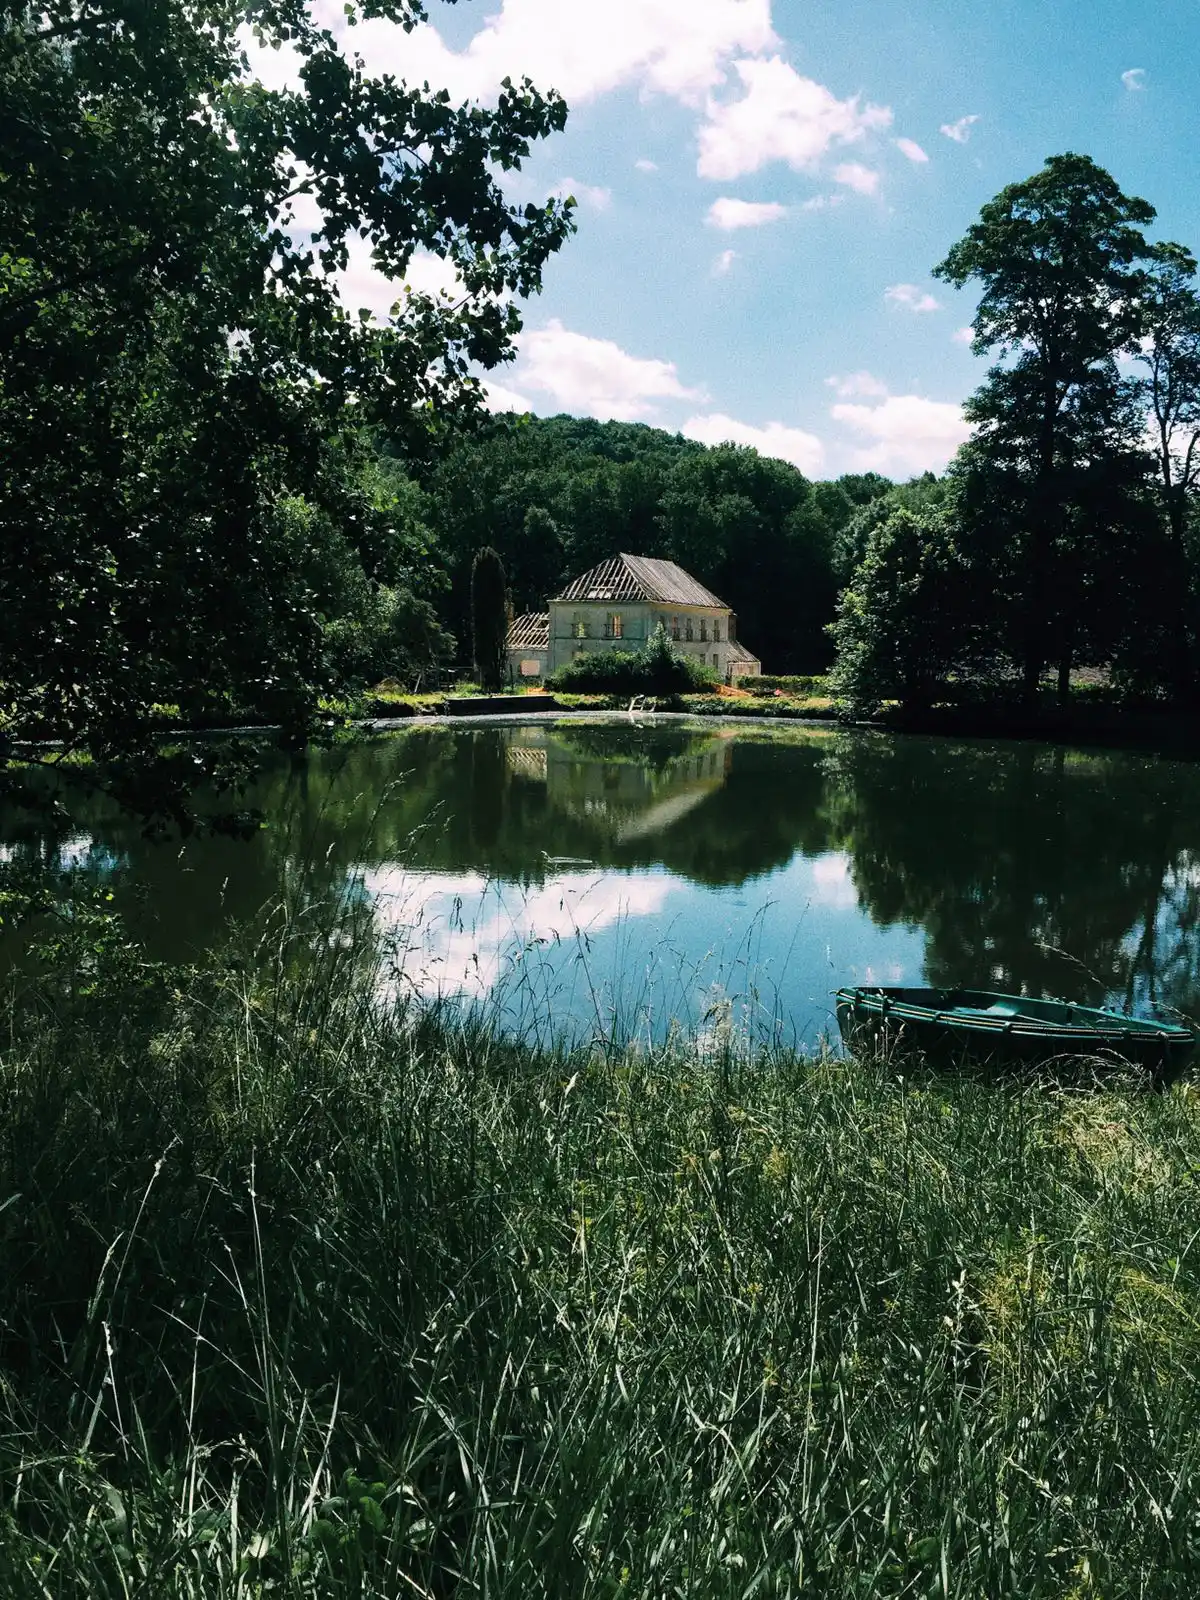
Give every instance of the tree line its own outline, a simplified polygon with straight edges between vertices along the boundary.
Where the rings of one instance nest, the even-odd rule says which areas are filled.
[[[502,415],[481,423],[417,470],[431,536],[444,564],[446,590],[442,615],[470,663],[470,573],[476,551],[492,546],[503,561],[512,611],[540,610],[567,581],[619,551],[676,561],[727,602],[737,614],[740,637],[777,671],[812,672],[828,667],[834,651],[826,629],[834,614],[846,540],[853,537],[857,514],[894,488],[890,481],[872,472],[814,484],[790,464],[733,444],[709,447],[646,425],[573,418]]]

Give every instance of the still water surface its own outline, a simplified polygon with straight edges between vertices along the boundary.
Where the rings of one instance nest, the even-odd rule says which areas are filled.
[[[962,984],[1109,1003],[1145,1014],[1157,1008],[1200,1014],[1200,765],[1135,754],[794,728],[573,721],[513,726],[424,726],[276,763],[253,796],[271,825],[250,843],[213,839],[155,846],[119,817],[98,810],[85,831],[58,849],[64,868],[106,881],[134,929],[162,959],[189,960],[223,936],[231,922],[251,925],[284,895],[313,907],[349,896],[367,913],[399,988],[490,1005],[513,1027],[536,1032],[643,1034],[732,1016],[740,1025],[808,1044],[833,1031],[832,990],[850,982]],[[45,848],[35,837],[11,832],[7,852]]]

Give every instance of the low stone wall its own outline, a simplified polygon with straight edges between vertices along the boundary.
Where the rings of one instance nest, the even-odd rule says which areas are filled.
[[[525,694],[521,695],[483,696],[462,696],[448,697],[444,705],[445,714],[471,716],[513,714],[517,715],[529,712],[555,711],[563,709],[552,695]]]

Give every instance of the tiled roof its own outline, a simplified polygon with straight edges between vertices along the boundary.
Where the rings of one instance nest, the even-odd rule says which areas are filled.
[[[759,659],[749,651],[738,641],[730,641],[727,650],[727,658],[730,663],[745,662],[754,662],[761,666]]]
[[[507,648],[511,650],[530,649],[549,649],[549,617],[548,613],[526,613],[516,618],[510,623],[507,639]]]
[[[668,604],[726,609],[725,603],[672,561],[622,554],[598,565],[569,584],[555,599],[568,602],[640,600]]]

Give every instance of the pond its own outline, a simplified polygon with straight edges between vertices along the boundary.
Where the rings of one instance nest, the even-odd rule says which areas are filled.
[[[99,807],[81,833],[54,848],[66,872],[105,883],[134,930],[160,958],[190,961],[235,924],[255,926],[282,897],[311,911],[348,899],[363,912],[398,988],[486,1005],[517,1031],[634,1036],[726,1022],[809,1046],[834,1033],[831,992],[846,982],[962,984],[1111,1004],[1139,1013],[1200,1010],[1200,766],[1147,755],[798,727],[615,719],[496,725],[425,725],[272,762],[252,798],[271,823],[249,843],[215,838],[153,845],[128,821]],[[49,849],[38,837],[9,826],[6,854]]]

